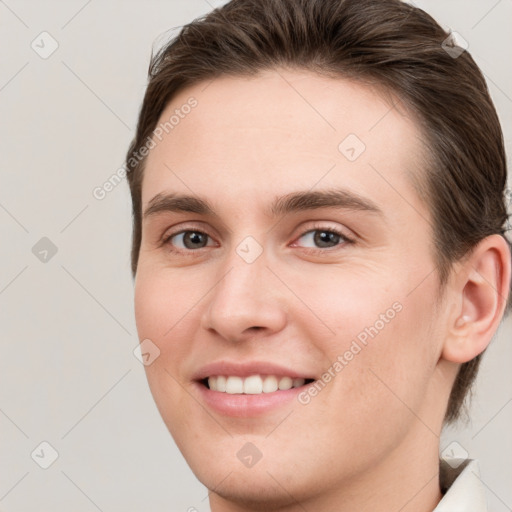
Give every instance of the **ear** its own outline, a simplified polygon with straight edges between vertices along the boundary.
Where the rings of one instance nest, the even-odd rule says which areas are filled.
[[[455,363],[465,363],[476,357],[486,349],[499,325],[505,309],[510,287],[511,265],[511,255],[507,242],[501,235],[491,235],[480,242],[466,259],[456,267],[451,288],[452,302],[455,306],[448,317],[449,321],[447,336],[444,343],[441,357]]]

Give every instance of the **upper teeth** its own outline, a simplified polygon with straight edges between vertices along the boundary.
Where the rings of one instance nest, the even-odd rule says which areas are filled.
[[[256,394],[273,392],[278,390],[287,390],[293,387],[298,387],[304,385],[305,378],[277,377],[272,375],[265,376],[254,375],[244,378],[236,376],[212,376],[208,377],[208,384],[210,389],[216,391],[225,392],[231,394]]]

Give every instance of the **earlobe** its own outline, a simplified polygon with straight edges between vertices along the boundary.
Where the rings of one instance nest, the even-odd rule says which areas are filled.
[[[498,235],[492,235],[481,241],[466,260],[460,266],[454,279],[454,289],[457,294],[457,308],[449,319],[448,329],[442,353],[442,358],[455,363],[464,363],[476,357],[486,349],[497,329],[503,315],[509,291],[511,266],[510,253],[506,240]]]

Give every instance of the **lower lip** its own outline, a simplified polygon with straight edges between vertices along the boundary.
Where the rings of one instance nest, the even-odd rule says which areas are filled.
[[[268,393],[254,394],[232,394],[221,392],[211,390],[201,383],[195,382],[195,384],[203,401],[212,409],[221,414],[234,417],[254,417],[276,409],[290,403],[296,398],[298,394],[304,391],[310,384],[296,388]]]

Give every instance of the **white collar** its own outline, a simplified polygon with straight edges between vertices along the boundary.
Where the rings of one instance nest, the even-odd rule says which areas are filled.
[[[443,497],[433,512],[484,512],[488,511],[485,496],[485,490],[480,477],[478,462],[474,460],[451,459],[447,460],[441,459],[440,464],[440,485],[447,490]]]

